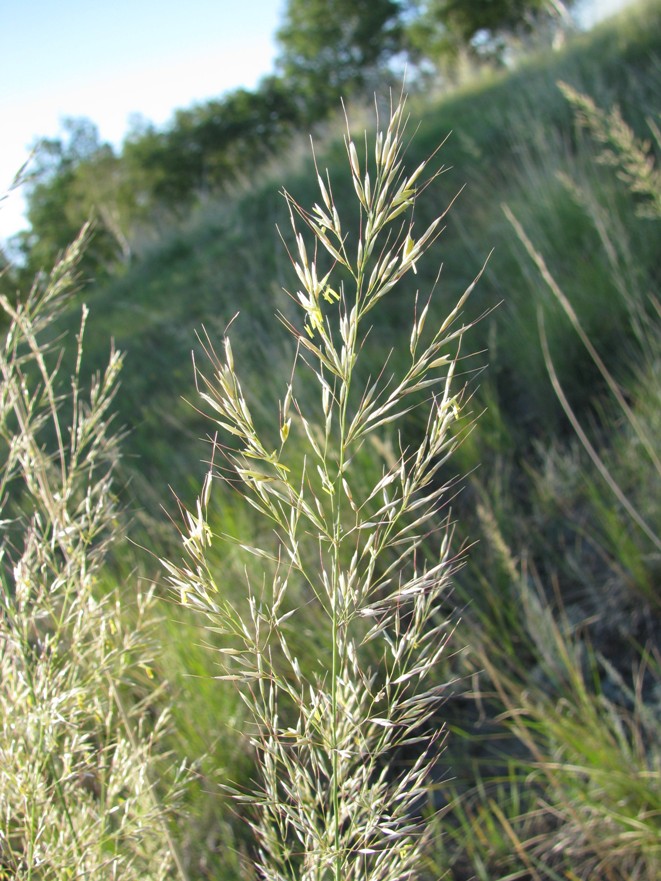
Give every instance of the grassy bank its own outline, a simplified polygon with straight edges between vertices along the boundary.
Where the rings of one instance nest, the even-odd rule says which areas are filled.
[[[471,551],[440,606],[455,628],[450,652],[434,666],[434,683],[445,686],[445,702],[428,725],[451,728],[426,808],[434,836],[426,850],[420,877],[464,879],[656,879],[661,852],[659,577],[659,466],[660,360],[658,176],[645,175],[658,159],[661,5],[655,1],[576,39],[561,52],[529,59],[513,72],[486,74],[445,98],[412,100],[407,167],[413,169],[442,143],[431,167],[444,173],[415,202],[415,228],[423,229],[458,195],[430,257],[373,311],[355,382],[382,375],[382,354],[391,350],[386,376],[406,369],[410,326],[435,287],[427,322],[438,326],[489,257],[484,273],[462,312],[462,321],[476,324],[456,369],[467,390],[456,434],[463,441],[434,479],[451,486],[454,545]],[[155,556],[176,553],[177,536],[160,505],[179,517],[170,486],[189,508],[200,490],[212,448],[202,440],[217,431],[195,389],[190,349],[201,366],[210,341],[219,349],[230,322],[234,357],[258,433],[279,444],[268,418],[291,374],[291,338],[274,313],[297,322],[296,276],[286,251],[296,251],[281,186],[305,207],[320,199],[311,158],[258,179],[233,200],[208,205],[145,252],[124,276],[101,288],[88,287],[87,364],[104,364],[110,335],[125,354],[122,387],[115,400],[119,423],[129,426],[119,486],[132,515],[131,536],[149,551],[118,543],[107,570],[109,580],[156,576]],[[167,679],[173,723],[168,742],[177,756],[194,758],[196,774],[177,833],[190,878],[249,879],[254,847],[243,806],[232,805],[219,784],[251,785],[255,750],[246,737],[246,710],[231,682],[215,681],[221,637],[173,600],[162,583],[162,645],[155,677]],[[242,604],[247,584],[264,580],[264,563],[245,559],[236,543],[272,548],[272,530],[229,489],[214,494],[207,516],[210,530],[231,540],[206,552],[205,563],[228,601]],[[352,463],[357,485],[367,492],[405,448],[419,446],[430,424],[411,413],[397,429],[386,426]],[[351,245],[358,238],[356,196],[341,137],[329,133],[317,148],[317,165],[333,179],[333,198]],[[313,613],[292,639],[300,668],[312,673],[326,649],[327,638]],[[296,385],[301,408],[325,418],[313,375]],[[435,526],[419,549],[430,560],[438,556]],[[567,92],[559,82],[594,100],[595,110]],[[415,756],[407,748],[397,757],[403,769]],[[602,115],[619,105],[623,119]]]

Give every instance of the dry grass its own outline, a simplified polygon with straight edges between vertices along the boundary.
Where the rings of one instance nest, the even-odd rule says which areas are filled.
[[[167,718],[152,713],[151,698],[135,702],[136,684],[153,663],[149,635],[154,612],[151,591],[131,597],[131,622],[126,612],[127,594],[116,586],[100,590],[99,578],[107,549],[120,533],[112,475],[118,458],[117,434],[110,427],[110,412],[122,359],[112,351],[106,372],[93,378],[87,394],[82,390],[81,369],[86,310],[80,328],[74,374],[68,380],[61,376],[61,345],[47,341],[57,316],[70,302],[75,286],[75,270],[87,237],[85,229],[47,278],[37,282],[26,298],[13,306],[4,296],[0,302],[9,323],[0,354],[0,442],[2,446],[0,489],[0,877],[10,879],[156,879],[170,877],[176,854],[167,826],[167,817],[151,781]]]

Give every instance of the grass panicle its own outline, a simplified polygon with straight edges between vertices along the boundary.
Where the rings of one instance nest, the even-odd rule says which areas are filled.
[[[138,684],[153,663],[150,633],[154,616],[152,590],[133,596],[130,620],[126,593],[117,587],[100,589],[105,554],[119,535],[119,513],[112,479],[118,457],[118,435],[111,425],[111,409],[123,357],[113,350],[105,372],[93,377],[86,393],[81,378],[85,307],[78,337],[74,374],[63,379],[61,342],[48,341],[56,317],[72,301],[78,260],[87,240],[85,229],[48,276],[36,283],[25,299],[12,303],[3,295],[0,301],[8,325],[0,353],[1,390],[0,395],[0,740],[0,878],[41,881],[68,878],[162,879],[170,877],[176,854],[167,825],[167,815],[153,787],[167,716],[153,713],[152,699],[135,700]]]
[[[237,681],[252,721],[251,733],[261,775],[258,789],[238,795],[253,806],[260,875],[266,879],[398,881],[419,876],[426,837],[420,815],[444,734],[436,718],[444,689],[430,678],[447,645],[452,627],[438,609],[457,565],[444,512],[449,489],[439,475],[458,441],[455,429],[463,404],[463,388],[456,376],[461,341],[466,330],[460,313],[472,287],[459,298],[437,328],[426,327],[428,305],[408,304],[414,319],[409,337],[408,368],[391,375],[387,352],[377,375],[359,380],[360,362],[370,344],[368,315],[415,267],[440,234],[441,215],[419,231],[413,219],[416,197],[436,176],[425,178],[426,162],[408,174],[404,162],[405,109],[403,101],[393,107],[387,128],[377,133],[373,153],[360,154],[349,132],[346,138],[348,165],[360,212],[358,232],[346,230],[334,204],[331,180],[318,172],[320,201],[307,211],[286,194],[294,242],[291,253],[302,326],[286,320],[296,344],[296,363],[269,430],[258,431],[235,367],[230,339],[226,335],[220,356],[207,340],[212,372],[197,371],[199,391],[219,432],[229,440],[214,442],[214,460],[195,508],[185,513],[183,565],[164,560],[171,583],[183,603],[205,612],[211,628],[225,636],[221,652],[226,676]],[[265,571],[259,584],[248,578],[245,603],[233,603],[207,562],[212,547],[224,538],[213,534],[207,513],[213,483],[226,481],[270,524],[274,538],[266,547],[235,539],[244,552],[259,559]],[[415,408],[427,411],[424,436],[385,461],[375,482],[364,490],[354,476],[354,461],[367,444],[395,431],[403,416]],[[303,671],[294,645],[312,631],[318,665]],[[296,397],[298,372],[312,374],[318,388],[315,408]],[[419,548],[436,544],[436,559],[425,559]],[[311,616],[326,623],[310,631]]]
[[[138,878],[341,879],[656,881],[660,871],[659,452],[661,401],[658,298],[659,0],[646,0],[552,54],[537,55],[434,99],[426,92],[407,105],[422,121],[409,141],[400,107],[382,132],[354,140],[342,121],[316,133],[313,156],[251,173],[250,184],[218,201],[211,194],[185,222],[153,232],[153,248],[130,242],[131,261],[113,281],[85,288],[89,314],[72,294],[83,236],[23,299],[15,294],[27,273],[2,261],[0,436],[0,879]],[[469,171],[471,196],[458,213],[438,208],[440,161],[422,161],[441,142],[443,163]],[[461,340],[473,318],[503,304],[470,332],[472,351],[489,351],[489,369],[469,398],[463,387],[471,364]],[[186,786],[170,827],[171,787],[185,756],[194,756],[195,784]],[[182,536],[159,515],[170,484],[184,497]],[[178,604],[155,606],[151,585],[161,556]],[[198,407],[191,407],[187,352],[204,322],[195,351]],[[468,268],[483,263],[485,243],[496,247],[476,290]],[[116,489],[135,511],[127,543]],[[199,436],[210,434],[211,465],[199,465]],[[118,447],[111,410],[133,428]],[[442,249],[442,282],[424,252]],[[108,354],[109,333],[127,357]],[[455,473],[470,475],[457,496]]]

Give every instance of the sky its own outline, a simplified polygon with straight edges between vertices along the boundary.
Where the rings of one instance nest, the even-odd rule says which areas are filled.
[[[276,54],[275,33],[282,20],[287,0],[118,0],[103,3],[90,0],[0,0],[0,193],[5,193],[38,137],[57,137],[64,117],[87,117],[97,124],[101,139],[119,147],[135,114],[159,126],[165,125],[176,110],[210,99],[239,86],[253,88],[263,76],[273,71]],[[25,227],[20,189],[0,203],[0,241]],[[585,0],[587,24],[623,6],[627,0]]]

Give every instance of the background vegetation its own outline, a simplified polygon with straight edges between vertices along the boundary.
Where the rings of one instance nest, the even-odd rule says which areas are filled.
[[[371,316],[379,351],[394,349],[390,366],[397,373],[404,314],[409,317],[416,293],[438,288],[428,320],[438,322],[494,250],[463,315],[477,322],[461,372],[469,397],[460,431],[463,440],[439,482],[461,478],[452,502],[456,546],[472,545],[442,610],[456,622],[453,646],[433,673],[446,696],[436,721],[449,725],[448,743],[432,780],[428,817],[435,832],[420,869],[422,878],[657,879],[661,857],[659,586],[659,233],[658,125],[660,4],[645,2],[587,35],[574,34],[561,49],[519,53],[536,6],[509,4],[497,27],[452,21],[453,4],[415,3],[408,19],[398,17],[402,3],[369,4],[370,29],[351,29],[347,52],[359,69],[336,89],[352,94],[351,118],[362,129],[361,90],[377,88],[380,103],[400,51],[417,63],[409,108],[416,131],[405,157],[410,170],[443,143],[434,160],[444,173],[418,200],[415,221],[423,227],[461,190],[437,247],[442,273],[431,259]],[[257,93],[239,93],[178,115],[169,130],[134,132],[118,157],[96,140],[92,125],[71,124],[69,137],[44,152],[43,174],[32,184],[25,267],[9,267],[2,282],[12,304],[16,287],[74,237],[93,203],[100,218],[82,270],[100,278],[83,292],[90,309],[85,338],[86,370],[103,369],[111,335],[125,355],[122,387],[114,402],[119,424],[130,428],[114,483],[129,512],[132,543],[114,542],[101,583],[136,585],[156,574],[155,556],[176,556],[177,536],[160,507],[180,519],[168,485],[188,508],[193,506],[211,454],[201,439],[213,432],[194,387],[190,348],[199,364],[204,354],[194,332],[219,342],[232,318],[234,357],[258,428],[290,373],[289,334],[272,317],[278,311],[293,321],[295,305],[283,291],[296,286],[280,236],[293,248],[281,185],[306,207],[318,200],[315,168],[298,145],[297,132],[316,125],[318,167],[329,170],[340,216],[355,217],[355,194],[332,110],[335,93],[311,108],[315,74],[297,46],[296,22],[313,29],[315,4],[308,4],[310,23],[292,1],[283,24],[281,68]],[[244,736],[245,710],[231,683],[216,680],[215,637],[160,587],[159,654],[148,666],[162,688],[153,701],[172,712],[166,750],[196,763],[177,830],[182,863],[190,878],[251,878],[254,851],[244,809],[227,798],[219,784],[250,785],[254,750]],[[271,534],[227,492],[215,496],[208,515],[212,532],[268,544]],[[246,563],[237,552],[213,547],[207,560],[229,600],[245,593]],[[387,431],[356,467],[367,485],[393,458],[401,440]],[[448,88],[461,65],[457,46],[480,61],[472,78]],[[401,429],[405,444],[418,444],[427,426],[412,415]],[[314,669],[316,639],[312,628],[300,648],[299,663]],[[282,88],[288,77],[300,77],[301,91]],[[383,34],[374,45],[357,46],[366,35]],[[303,385],[298,394],[312,402],[315,388]],[[144,681],[127,689],[139,701]],[[64,314],[57,327],[76,326]]]
[[[24,281],[51,264],[92,214],[97,222],[97,233],[82,263],[94,277],[118,270],[128,262],[142,238],[187,215],[199,201],[219,196],[253,175],[256,167],[291,143],[297,133],[307,134],[337,111],[341,99],[387,92],[389,84],[400,82],[405,65],[420,76],[451,78],[461,57],[501,62],[507,53],[501,34],[528,34],[545,22],[563,29],[569,19],[564,5],[556,0],[500,0],[468,5],[434,0],[311,0],[288,0],[277,39],[280,50],[275,72],[263,79],[255,90],[238,89],[216,99],[176,112],[170,124],[161,130],[144,121],[137,121],[118,152],[101,140],[94,122],[87,119],[64,119],[61,137],[39,141],[28,184],[28,232],[19,235],[11,245],[25,265]]]

